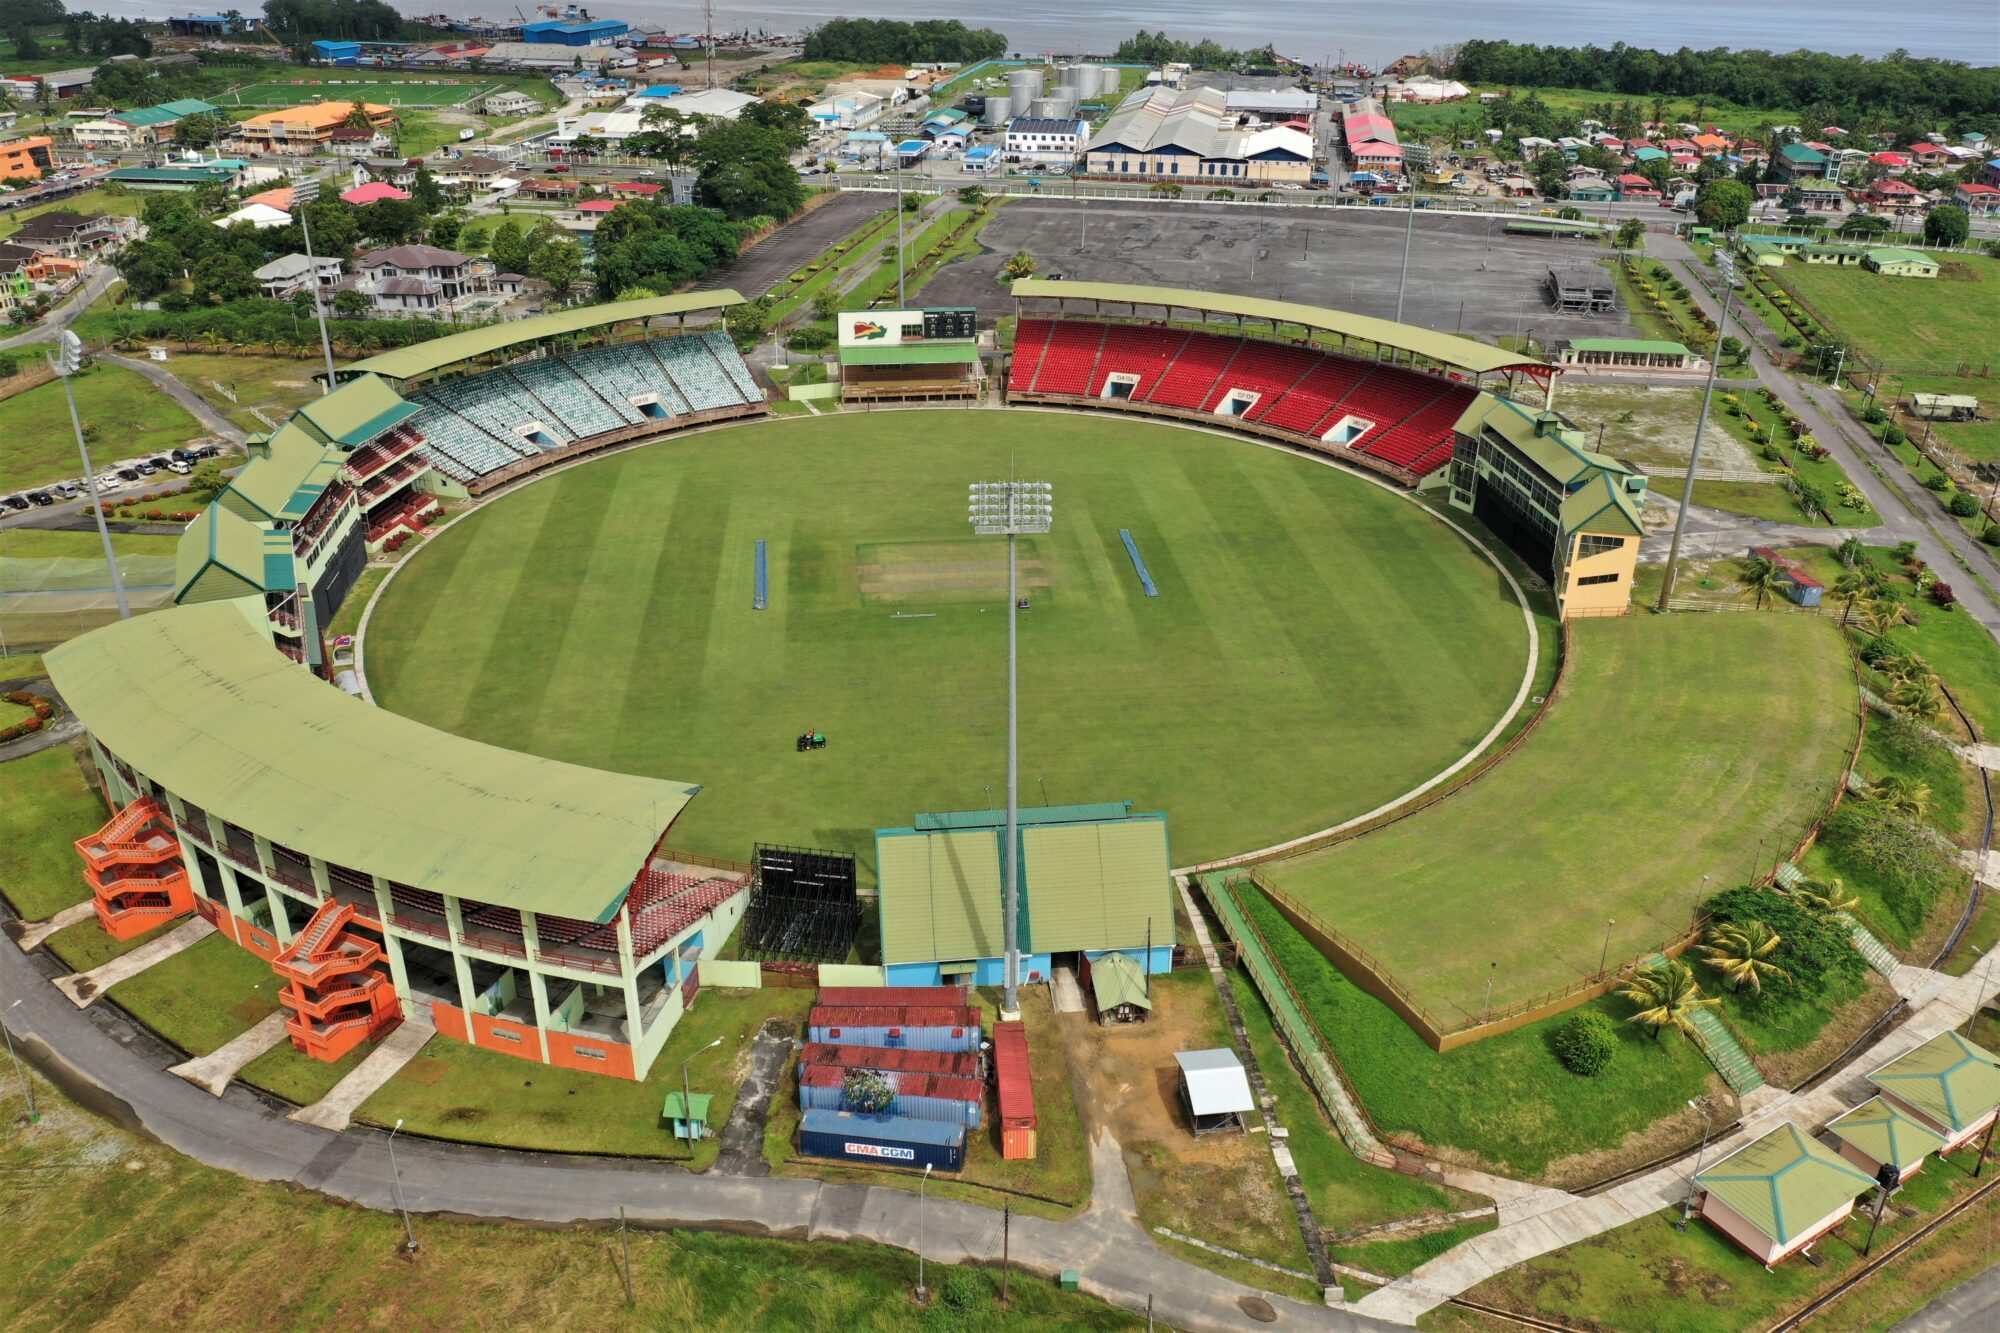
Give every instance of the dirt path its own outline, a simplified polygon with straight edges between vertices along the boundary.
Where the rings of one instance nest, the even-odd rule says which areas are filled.
[[[767,1019],[753,1043],[750,1074],[745,1079],[729,1120],[722,1131],[720,1149],[714,1169],[721,1174],[740,1176],[768,1176],[771,1170],[763,1155],[763,1139],[770,1103],[795,1042],[795,1024],[783,1017]]]

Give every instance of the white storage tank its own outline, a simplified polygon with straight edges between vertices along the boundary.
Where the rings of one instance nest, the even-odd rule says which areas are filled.
[[[1040,69],[1022,69],[1010,71],[1007,77],[1009,99],[1015,107],[1023,107],[1042,95],[1043,78]]]
[[[1060,88],[1077,88],[1080,92],[1084,90],[1084,81],[1092,77],[1089,72],[1090,67],[1079,64],[1066,64],[1058,68],[1058,80]]]
[[[982,115],[982,123],[988,127],[1004,126],[1011,117],[1012,105],[1010,97],[990,94],[986,98],[984,111]]]
[[[1045,97],[1036,99],[1029,104],[1028,116],[1035,118],[1060,118],[1064,113],[1061,99],[1057,97]]]

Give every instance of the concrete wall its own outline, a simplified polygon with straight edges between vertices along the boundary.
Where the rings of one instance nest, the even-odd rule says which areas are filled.
[[[823,987],[854,986],[886,986],[885,971],[883,967],[840,964],[821,964],[818,969],[818,983]]]
[[[742,960],[713,960],[705,959],[700,962],[698,975],[702,985],[726,988],[761,989],[761,968],[757,962]]]

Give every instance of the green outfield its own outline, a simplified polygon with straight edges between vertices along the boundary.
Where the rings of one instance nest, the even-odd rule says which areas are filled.
[[[1167,426],[1043,413],[939,411],[851,415],[751,426],[660,444],[551,476],[477,511],[428,543],[388,585],[365,634],[368,683],[383,706],[485,741],[581,763],[705,784],[669,839],[690,851],[745,859],[757,840],[854,850],[872,881],[873,831],[926,811],[997,803],[1004,783],[1005,544],[966,529],[965,483],[1018,472],[1054,483],[1056,528],[1022,548],[1022,800],[1032,804],[1128,799],[1170,813],[1174,858],[1187,863],[1298,836],[1372,808],[1422,782],[1480,743],[1520,690],[1530,641],[1521,610],[1501,575],[1462,539],[1402,497],[1353,476],[1269,449]],[[752,611],[754,541],[770,543],[770,609]],[[1118,534],[1131,529],[1161,593],[1144,597]],[[827,733],[828,749],[800,755],[793,739],[809,726]]]
[[[504,85],[490,78],[451,80],[429,79],[365,79],[338,77],[334,78],[255,83],[231,90],[212,99],[217,105],[251,108],[282,108],[322,101],[351,101],[357,99],[391,106],[440,107],[456,106],[500,89]]]
[[[1578,621],[1566,681],[1542,723],[1505,762],[1461,792],[1409,819],[1335,847],[1264,868],[1273,884],[1370,951],[1431,1010],[1449,1024],[1483,1012],[1490,973],[1493,1008],[1504,1008],[1592,973],[1601,959],[1629,960],[1687,927],[1705,874],[1714,890],[1742,881],[1758,862],[1789,851],[1839,780],[1858,727],[1854,673],[1832,620],[1774,615],[1716,614]]]

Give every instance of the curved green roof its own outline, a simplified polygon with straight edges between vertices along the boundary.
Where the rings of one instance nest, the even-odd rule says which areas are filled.
[[[1476,341],[1388,320],[1299,303],[1195,290],[1115,283],[1028,278],[1015,281],[1011,291],[1017,299],[1055,299],[1144,306],[1178,307],[1280,324],[1294,324],[1401,350],[1474,373],[1527,369],[1550,370],[1543,361]]]
[[[365,703],[294,665],[272,647],[257,601],[238,599],[177,607],[105,625],[48,653],[46,667],[69,706],[102,746],[173,794],[299,853],[449,896],[589,921],[610,920],[666,829],[698,788],[689,785],[611,773],[522,754],[444,733]]]
[[[495,324],[381,353],[336,370],[342,381],[373,373],[393,381],[405,380],[464,361],[557,336],[629,321],[684,315],[692,312],[743,304],[745,299],[733,290],[719,289],[637,300],[571,308],[526,319]]]

